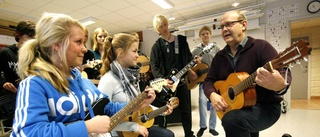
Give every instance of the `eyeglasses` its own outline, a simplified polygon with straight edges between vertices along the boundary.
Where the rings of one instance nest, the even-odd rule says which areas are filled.
[[[220,25],[220,28],[223,29],[224,27],[228,28],[232,27],[235,23],[244,21],[242,20],[236,20],[238,21],[234,21],[226,22],[224,25]]]

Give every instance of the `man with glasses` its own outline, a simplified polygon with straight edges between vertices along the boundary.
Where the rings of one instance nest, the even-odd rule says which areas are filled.
[[[220,117],[227,137],[259,137],[259,131],[266,129],[273,125],[279,118],[281,113],[281,107],[280,103],[282,99],[282,95],[286,92],[291,82],[291,71],[284,68],[271,71],[262,68],[266,63],[274,58],[278,53],[272,45],[266,41],[261,39],[256,39],[250,36],[247,36],[247,20],[243,12],[237,11],[229,11],[222,16],[221,21],[221,34],[224,40],[227,44],[224,49],[223,49],[216,54],[212,61],[211,66],[204,83],[204,93],[211,102],[211,104],[217,112],[224,112],[231,104],[229,100],[220,95],[221,90],[217,90],[215,86],[221,81],[225,82],[229,80],[228,75],[240,72],[245,72],[249,75],[256,72],[256,77],[254,77],[255,86],[251,89],[255,90],[256,98],[255,96],[256,101],[252,107],[243,107],[240,109],[234,109],[227,112]],[[235,86],[240,83],[234,82],[236,83],[229,82]],[[228,93],[232,93],[228,89]]]

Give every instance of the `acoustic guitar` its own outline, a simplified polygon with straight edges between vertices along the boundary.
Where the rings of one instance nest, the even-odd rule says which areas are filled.
[[[148,72],[150,68],[150,64],[149,60],[146,56],[142,55],[140,55],[137,60],[138,63],[137,64],[141,66],[140,69],[139,73],[144,73]]]
[[[198,75],[198,78],[194,80],[189,79],[187,76],[185,78],[187,86],[189,90],[194,89],[200,82],[204,82],[205,77],[206,78],[208,71],[209,70],[208,65],[207,65],[203,63],[200,63],[196,65],[191,69]]]
[[[87,72],[84,71],[85,68],[86,70],[86,68],[94,70],[94,68],[98,65],[102,63],[102,61],[100,60],[94,60],[90,61],[87,61],[87,63],[80,66],[79,67],[81,70],[81,76],[88,79],[88,75]]]
[[[231,73],[225,81],[218,81],[214,83],[214,86],[217,91],[224,99],[229,106],[223,111],[216,112],[218,116],[221,120],[225,114],[232,110],[236,109],[240,109],[246,107],[252,107],[256,102],[256,96],[255,85],[254,80],[256,76],[256,72],[250,75],[245,72],[239,72],[235,73]],[[300,40],[289,47],[279,54],[272,60],[267,63],[263,66],[267,70],[272,72],[273,69],[277,69],[286,67],[310,54],[312,49],[308,45],[310,43],[304,40]]]
[[[110,131],[116,127],[119,123],[123,121],[123,119],[127,116],[142,103],[143,100],[147,98],[147,93],[145,92],[141,92],[141,94],[140,94],[131,101],[124,107],[115,114],[110,118]],[[105,98],[101,98],[92,105],[92,110],[93,108],[94,115],[105,115],[104,111],[104,107],[109,103],[109,99]],[[163,79],[156,79],[150,82],[150,86],[157,92],[161,91],[161,90],[163,86],[167,86],[167,80]],[[97,134],[93,133],[89,136],[98,137],[107,136],[107,132],[106,134]],[[89,112],[87,112],[85,116],[85,120],[87,120],[91,118]]]
[[[133,114],[128,116],[123,120],[126,121],[130,121],[138,123],[138,124],[143,126],[147,128],[150,128],[154,123],[154,118],[158,116],[167,110],[168,108],[167,106],[163,106],[155,110],[150,106],[147,107],[137,111],[133,112]],[[179,103],[179,99],[177,97],[173,97],[169,99],[169,104],[174,108],[178,107]],[[132,132],[122,132],[122,135],[125,137],[138,137],[139,135],[138,133]]]
[[[190,62],[183,68],[179,71],[175,68],[172,69],[169,74],[170,75],[165,78],[167,78],[174,82],[173,83],[171,88],[168,88],[164,87],[160,93],[156,93],[159,100],[163,102],[167,102],[173,95],[175,91],[178,86],[184,84],[184,82],[180,82],[181,77],[191,68],[197,63],[197,59],[195,58]],[[201,57],[205,54],[208,53],[215,47],[216,43],[211,43],[203,49],[203,51],[198,54],[197,57]],[[182,84],[179,84],[180,83]]]

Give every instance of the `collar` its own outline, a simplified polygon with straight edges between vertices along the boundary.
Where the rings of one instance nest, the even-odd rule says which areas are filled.
[[[239,44],[237,48],[237,52],[243,49],[245,46],[248,40],[248,36],[246,35],[244,38]],[[227,53],[231,56],[232,56],[230,48],[230,46],[226,46],[225,50],[226,50]]]
[[[241,48],[244,48],[248,40],[248,36],[246,35],[242,41],[241,41],[239,45],[243,47]]]

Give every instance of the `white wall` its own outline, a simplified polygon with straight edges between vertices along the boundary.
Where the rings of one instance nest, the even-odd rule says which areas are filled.
[[[140,52],[146,54],[144,55],[150,56],[151,50],[152,47],[155,42],[159,37],[159,36],[155,31],[149,30],[145,30],[142,32],[143,36],[143,42],[141,43]]]
[[[15,40],[15,38],[11,36],[1,35],[0,36],[0,44],[13,45],[11,44],[17,43]]]

